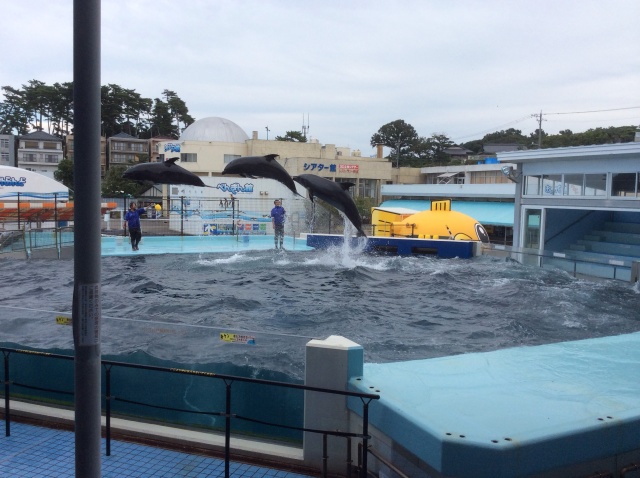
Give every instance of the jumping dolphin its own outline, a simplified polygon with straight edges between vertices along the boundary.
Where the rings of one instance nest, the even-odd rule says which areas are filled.
[[[362,221],[353,198],[347,192],[350,187],[354,186],[354,183],[346,182],[339,183],[311,174],[301,174],[292,179],[302,185],[309,191],[310,199],[317,197],[344,213],[349,220],[356,228],[361,236],[366,236],[362,229]]]
[[[222,172],[223,175],[228,174],[234,174],[250,178],[261,177],[275,180],[283,184],[295,194],[301,196],[297,191],[294,181],[288,173],[275,159],[279,154],[268,154],[264,156],[250,156],[237,158],[228,163]]]
[[[168,159],[162,163],[156,162],[138,164],[129,168],[123,173],[122,177],[131,180],[141,182],[149,181],[156,184],[181,184],[206,187],[200,177],[178,165],[174,163],[180,158],[174,157]]]

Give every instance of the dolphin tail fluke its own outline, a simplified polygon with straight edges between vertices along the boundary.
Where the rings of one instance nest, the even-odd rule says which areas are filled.
[[[276,160],[274,159],[280,156],[277,154],[268,154],[264,156],[267,161],[271,161]]]
[[[171,157],[173,158],[168,158],[164,163],[165,166],[169,167],[175,164],[179,157]]]

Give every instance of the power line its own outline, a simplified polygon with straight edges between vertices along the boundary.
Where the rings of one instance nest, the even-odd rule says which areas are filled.
[[[568,112],[562,112],[546,113],[543,114],[547,115],[556,115],[573,114],[596,113],[601,112],[605,112],[625,110],[636,109],[640,109],[640,106],[635,106],[633,107],[627,107],[611,109],[597,110],[584,111]]]
[[[498,129],[514,125],[523,121],[530,118],[532,116],[528,115],[515,120],[511,121],[507,123],[497,126],[475,133],[463,136],[459,136],[454,139],[458,140],[470,137],[497,131]]]
[[[633,106],[631,107],[626,107],[609,109],[584,111],[564,112],[542,113],[542,110],[540,113],[528,115],[504,124],[497,126],[472,134],[462,136],[458,136],[452,141],[458,142],[462,139],[485,134],[495,132],[505,127],[514,125],[532,117],[537,118],[539,123],[541,122],[542,116],[553,115],[582,114],[628,110],[635,109],[640,109],[640,106]]]

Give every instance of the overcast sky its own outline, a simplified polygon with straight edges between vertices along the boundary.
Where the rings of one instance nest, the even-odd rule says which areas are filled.
[[[160,97],[164,89],[175,91],[185,102],[195,120],[217,115],[235,122],[247,132],[257,131],[261,139],[283,135],[290,130],[300,131],[308,116],[309,135],[323,143],[360,149],[364,157],[375,153],[369,139],[383,125],[400,118],[413,126],[421,137],[441,132],[457,143],[482,138],[483,134],[513,127],[528,135],[538,127],[534,114],[543,113],[543,129],[551,134],[567,128],[577,133],[595,127],[640,125],[640,0],[500,0],[415,0],[411,1],[279,0],[102,0],[102,84],[114,83],[150,98]],[[34,0],[2,3],[0,86],[20,87],[33,78],[49,84],[73,80],[72,55],[72,0]]]

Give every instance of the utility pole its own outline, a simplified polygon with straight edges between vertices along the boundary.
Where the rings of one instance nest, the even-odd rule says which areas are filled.
[[[269,130],[268,126],[265,127],[267,136],[266,140],[267,139],[268,141],[269,137],[269,133],[270,129]]]
[[[538,149],[541,149],[542,137],[542,127],[541,125],[543,120],[543,116],[542,109],[539,114],[532,114],[531,117],[537,118],[538,122]]]

